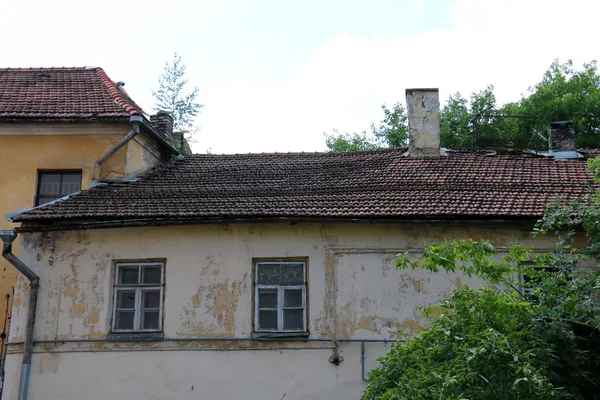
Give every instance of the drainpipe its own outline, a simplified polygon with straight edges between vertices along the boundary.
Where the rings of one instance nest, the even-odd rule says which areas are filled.
[[[93,180],[99,181],[100,177],[101,168],[104,162],[135,137],[139,132],[139,127],[143,120],[141,116],[137,115],[134,115],[130,117],[129,121],[132,126],[132,130],[113,147],[105,152],[99,159],[95,162],[93,170]]]
[[[2,256],[6,259],[22,274],[30,281],[30,293],[26,328],[24,340],[23,355],[18,396],[18,400],[26,400],[30,373],[33,344],[33,334],[37,301],[40,278],[19,259],[12,252],[12,245],[18,234],[13,230],[0,230],[0,237],[3,243],[2,252]]]

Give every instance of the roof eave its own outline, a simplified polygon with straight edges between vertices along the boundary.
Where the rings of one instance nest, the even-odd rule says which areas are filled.
[[[455,216],[449,215],[447,216],[411,216],[390,218],[368,217],[226,217],[204,218],[151,218],[129,219],[95,220],[54,220],[50,221],[38,220],[13,220],[13,222],[23,222],[22,226],[15,228],[17,232],[27,233],[34,232],[63,231],[120,228],[158,226],[219,224],[236,223],[272,223],[283,222],[292,224],[303,223],[403,223],[436,223],[471,226],[521,225],[532,226],[541,216]]]

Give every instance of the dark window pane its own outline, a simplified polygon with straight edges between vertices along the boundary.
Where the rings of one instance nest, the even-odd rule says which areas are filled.
[[[134,315],[134,311],[116,311],[116,321],[115,328],[122,330],[133,330],[134,324],[133,325]]]
[[[142,293],[142,308],[146,309],[153,308],[160,308],[160,290],[143,290]]]
[[[119,290],[117,293],[117,302],[116,309],[135,309],[135,290]]]
[[[278,293],[277,289],[259,289],[259,308],[277,308],[278,304]]]
[[[138,284],[139,266],[133,266],[129,267],[120,266],[119,269],[119,276],[118,283],[123,285],[134,284]]]
[[[39,191],[39,195],[58,195],[60,192],[61,173],[40,173],[39,180],[40,178]]]
[[[302,293],[302,289],[286,289],[284,292],[284,307],[302,307],[302,299],[303,295]]]
[[[161,270],[162,270],[161,266],[147,266],[143,267],[143,272],[142,283],[147,284],[160,284],[161,282]]]
[[[282,276],[281,285],[300,285],[304,284],[304,264],[282,264]]]
[[[41,205],[57,199],[56,197],[40,197],[39,199],[38,197],[38,201],[37,205]]]
[[[68,174],[64,174],[62,177],[62,182],[60,194],[65,195],[69,194],[74,193],[80,190],[81,180],[81,174],[75,174],[72,173]]]
[[[142,329],[149,329],[158,330],[159,328],[159,311],[145,311],[143,312],[142,313]]]
[[[39,188],[36,197],[38,206],[78,191],[81,189],[81,172],[39,172]]]
[[[280,264],[258,264],[258,272],[257,283],[265,285],[276,285],[280,284]]]
[[[303,310],[284,310],[284,330],[303,330]]]
[[[278,322],[277,311],[259,311],[259,329],[269,329],[274,330],[278,329]]]

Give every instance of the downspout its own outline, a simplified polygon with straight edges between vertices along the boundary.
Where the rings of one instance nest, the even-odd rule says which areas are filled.
[[[26,400],[30,373],[33,344],[33,334],[38,293],[40,278],[19,259],[12,252],[12,245],[18,234],[13,230],[0,230],[0,237],[3,243],[2,252],[2,256],[6,259],[22,274],[30,281],[30,290],[26,329],[25,333],[24,342],[22,364],[18,396],[18,400]]]
[[[132,130],[124,137],[114,146],[108,150],[95,162],[93,170],[93,180],[98,181],[100,178],[101,168],[105,161],[112,156],[120,149],[124,146],[136,136],[139,132],[139,127],[143,120],[142,116],[134,115],[129,118],[129,121],[132,126]]]

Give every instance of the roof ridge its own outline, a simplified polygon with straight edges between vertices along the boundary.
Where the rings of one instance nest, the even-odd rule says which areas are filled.
[[[99,67],[92,67],[84,66],[82,67],[0,67],[0,71],[33,71],[62,70],[84,70],[95,69]]]
[[[115,84],[108,76],[104,70],[100,67],[95,67],[97,73],[101,81],[108,91],[109,95],[115,100],[118,105],[131,115],[143,114],[141,107],[135,103],[129,97],[129,99],[135,106],[129,103],[125,98],[122,93]]]
[[[350,151],[339,152],[331,151],[311,151],[283,152],[264,152],[232,153],[224,153],[220,154],[206,153],[195,153],[185,158],[194,157],[200,158],[203,157],[235,156],[264,156],[275,155],[279,156],[286,155],[296,155],[301,156],[330,154],[334,156],[369,154],[380,153],[378,154],[387,153],[404,153],[409,149],[405,147],[395,147],[393,148],[386,148],[370,150]]]

